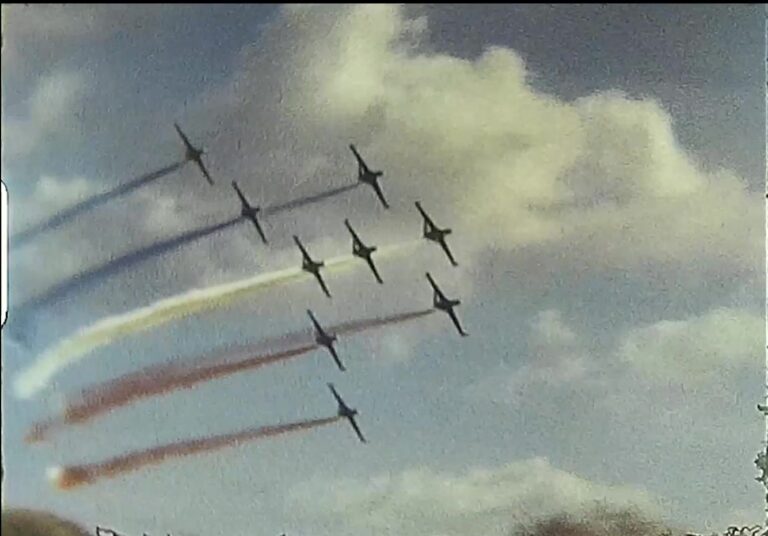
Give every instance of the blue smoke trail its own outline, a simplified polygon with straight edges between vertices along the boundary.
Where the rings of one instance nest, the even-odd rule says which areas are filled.
[[[144,175],[104,193],[98,194],[56,214],[47,220],[9,237],[9,248],[22,246],[43,232],[56,228],[67,223],[86,211],[132,191],[179,169],[186,161],[182,161],[173,164],[156,171]]]
[[[238,217],[210,226],[199,228],[129,253],[88,270],[79,273],[51,287],[42,293],[21,304],[16,310],[16,314],[26,314],[34,310],[55,302],[72,292],[80,291],[96,283],[100,280],[132,267],[150,258],[176,249],[186,244],[225,229],[243,221],[242,217]]]
[[[348,191],[357,187],[361,184],[360,182],[348,185],[329,190],[313,195],[293,200],[280,204],[271,206],[264,209],[264,215],[273,215],[288,210],[290,210],[313,203],[318,202],[325,199]]]

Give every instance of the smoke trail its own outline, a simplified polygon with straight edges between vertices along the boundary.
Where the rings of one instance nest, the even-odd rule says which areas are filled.
[[[26,441],[31,443],[43,440],[55,429],[66,425],[81,424],[113,409],[125,406],[142,399],[163,394],[181,389],[188,389],[199,383],[243,371],[256,369],[266,365],[283,361],[306,354],[318,346],[314,344],[266,355],[258,355],[232,362],[216,364],[201,368],[174,366],[149,367],[143,371],[127,375],[112,381],[103,386],[86,391],[78,402],[69,405],[62,419],[51,420],[35,425],[27,436]]]
[[[336,416],[327,418],[308,420],[287,424],[247,429],[239,432],[179,442],[139,451],[135,451],[98,463],[70,466],[54,470],[51,475],[58,489],[66,490],[82,485],[91,484],[101,479],[116,477],[124,473],[137,470],[149,465],[159,464],[168,459],[178,458],[238,445],[240,443],[315,428],[337,422],[341,417]]]
[[[130,268],[152,257],[163,254],[232,226],[242,221],[241,216],[220,223],[196,229],[137,250],[111,260],[101,265],[79,273],[66,280],[55,285],[33,298],[19,305],[17,314],[27,314],[34,310],[58,301],[70,293],[83,290],[103,279]]]
[[[344,193],[358,187],[362,183],[358,182],[356,183],[333,189],[313,195],[293,200],[280,204],[264,208],[264,215],[273,215],[287,210],[291,210],[299,207],[318,202],[327,198]]]
[[[163,168],[132,180],[111,190],[94,196],[58,213],[47,220],[33,226],[10,237],[9,243],[11,248],[23,245],[45,231],[53,229],[67,223],[86,211],[132,191],[179,169],[186,161],[175,163]]]
[[[426,316],[435,312],[435,309],[427,309],[423,310],[403,313],[381,318],[376,318],[346,322],[338,325],[331,328],[332,331],[338,334],[354,333],[378,327],[400,323]]]
[[[66,425],[81,424],[111,410],[128,405],[142,399],[192,387],[197,384],[246,370],[250,370],[303,355],[316,348],[318,344],[304,344],[296,348],[267,354],[252,355],[270,345],[268,341],[264,341],[258,344],[240,347],[237,352],[241,354],[235,361],[231,359],[232,351],[205,356],[197,359],[192,363],[174,361],[159,365],[150,366],[136,372],[130,373],[83,391],[79,399],[68,404],[63,417],[35,424],[26,437],[28,444],[44,440],[51,431]],[[329,327],[329,331],[339,334],[354,333],[416,319],[434,313],[434,308],[375,318],[352,321]],[[311,332],[306,330],[282,336],[281,340],[311,339]]]
[[[119,315],[108,317],[82,329],[44,353],[29,367],[18,376],[15,385],[17,397],[28,398],[46,386],[49,380],[60,370],[77,361],[95,349],[131,334],[159,326],[172,320],[181,318],[203,311],[222,307],[230,303],[247,298],[251,294],[270,286],[311,275],[302,271],[300,267],[295,267],[258,275],[254,277],[230,283],[202,289],[197,289],[156,302],[152,305]],[[330,268],[352,262],[351,255],[328,260],[325,267]]]
[[[221,285],[189,291],[182,294],[161,300],[151,305],[122,314],[105,318],[81,330],[45,352],[15,379],[14,389],[17,397],[28,398],[44,388],[56,373],[81,359],[95,349],[134,333],[153,328],[171,321],[208,310],[216,309],[246,298],[254,293],[274,285],[312,276],[298,267],[292,267]],[[325,260],[326,271],[334,271],[358,264],[351,254]],[[380,256],[392,254],[399,251],[405,251],[419,241],[412,241],[404,243],[386,246],[379,248]]]

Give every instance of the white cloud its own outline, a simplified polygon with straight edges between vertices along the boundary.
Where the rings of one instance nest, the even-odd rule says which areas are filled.
[[[2,5],[3,60],[4,69],[22,67],[27,63],[45,61],[44,57],[52,63],[66,51],[66,45],[73,42],[96,41],[128,28],[134,33],[153,27],[161,15],[168,10],[168,6],[151,6],[103,5],[86,4],[80,5],[30,4],[22,5]]]
[[[763,364],[766,325],[763,316],[740,308],[715,308],[704,314],[681,320],[666,320],[630,330],[619,344],[618,355],[621,360],[643,372],[649,377],[664,382],[677,382],[694,385],[715,380],[728,373],[752,367],[756,369]]]
[[[478,381],[467,387],[465,393],[469,398],[496,402],[516,406],[535,394],[540,395],[554,389],[561,389],[565,386],[578,384],[583,389],[590,382],[598,381],[588,376],[596,369],[596,364],[586,350],[578,334],[563,320],[561,312],[557,310],[547,310],[541,312],[531,321],[527,354],[521,357],[521,364],[516,366],[501,364]]]
[[[597,94],[569,103],[535,91],[527,83],[526,66],[513,50],[492,46],[474,61],[416,51],[417,47],[409,41],[413,25],[396,6],[378,5],[350,7],[333,20],[310,7],[285,12],[286,24],[304,29],[313,21],[309,42],[294,45],[284,107],[287,115],[306,124],[307,135],[362,140],[366,153],[386,165],[387,177],[398,177],[397,188],[412,198],[428,193],[432,203],[448,203],[447,213],[461,219],[456,239],[478,248],[511,249],[528,244],[552,246],[560,256],[603,266],[643,269],[646,263],[681,265],[697,270],[699,261],[719,269],[754,270],[760,257],[761,207],[756,197],[751,200],[741,179],[726,171],[706,172],[677,143],[670,116],[653,100],[634,100],[615,92]]]
[[[85,96],[86,87],[85,78],[80,72],[57,71],[40,78],[26,105],[26,114],[22,117],[15,117],[3,120],[3,159],[24,157],[33,152],[49,136],[66,130],[70,125],[74,110]]]
[[[413,535],[428,535],[505,534],[518,523],[562,513],[578,514],[595,507],[597,502],[613,506],[635,507],[643,511],[657,513],[658,507],[648,493],[642,490],[593,482],[552,466],[545,458],[516,461],[500,467],[472,469],[463,474],[437,472],[427,468],[415,468],[395,474],[383,474],[367,480],[343,479],[330,482],[325,479],[310,481],[293,489],[289,497],[293,513],[329,525],[339,534],[348,534],[371,531],[382,534]]]
[[[561,312],[557,310],[547,310],[541,312],[532,323],[531,330],[531,342],[537,345],[552,348],[570,347],[577,343],[577,336],[573,329],[564,322]]]

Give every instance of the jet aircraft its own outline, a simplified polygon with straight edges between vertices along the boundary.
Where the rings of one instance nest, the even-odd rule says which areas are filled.
[[[419,201],[415,201],[415,205],[422,216],[424,221],[423,228],[423,237],[440,245],[446,254],[449,260],[454,267],[458,265],[449,249],[444,237],[451,234],[452,230],[447,228],[443,229],[438,228],[422,207]]]
[[[296,235],[293,236],[295,242],[301,251],[303,257],[302,266],[303,270],[314,275],[321,287],[325,295],[331,299],[331,295],[320,273],[320,268],[324,266],[324,261],[314,261],[309,255],[307,251]]]
[[[308,315],[315,327],[315,342],[320,345],[325,346],[328,350],[336,363],[338,368],[342,371],[346,370],[339,357],[333,344],[337,341],[337,336],[334,334],[330,334],[326,333],[313,314],[311,310],[307,310]]]
[[[241,202],[242,207],[241,212],[241,216],[250,220],[254,225],[264,244],[267,244],[267,240],[259,223],[257,216],[261,209],[260,207],[252,207],[239,187],[236,181],[232,181],[232,185],[236,192]]]
[[[214,183],[202,161],[202,156],[204,153],[204,149],[199,149],[194,147],[178,125],[175,122],[174,125],[185,146],[186,151],[185,156],[186,160],[194,162],[199,168],[211,186]]]
[[[353,240],[353,253],[354,255],[363,259],[367,262],[376,279],[379,284],[384,284],[372,259],[372,254],[378,249],[374,246],[368,247],[362,241],[351,226],[348,219],[345,219],[344,222],[352,236]]]
[[[384,197],[384,196],[377,179],[383,175],[383,171],[372,171],[361,157],[354,144],[350,144],[350,148],[354,155],[358,163],[358,180],[363,183],[370,185],[374,190],[376,194],[385,208],[388,209],[389,205]]]
[[[434,292],[433,297],[433,305],[435,309],[442,311],[448,314],[461,336],[464,337],[468,336],[461,326],[457,317],[453,309],[462,303],[458,300],[451,300],[447,298],[439,288],[430,274],[427,271],[426,276],[432,287]]]
[[[361,442],[365,443],[367,442],[360,430],[355,420],[355,416],[359,413],[356,409],[349,408],[342,399],[332,383],[328,383],[328,387],[329,387],[338,404],[338,415],[348,419],[350,423]]]

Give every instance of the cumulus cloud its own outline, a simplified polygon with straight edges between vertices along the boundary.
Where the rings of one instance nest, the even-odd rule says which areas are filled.
[[[643,490],[594,482],[552,466],[545,458],[534,458],[497,467],[472,469],[463,474],[439,472],[426,468],[416,468],[397,473],[382,474],[369,480],[344,479],[335,481],[319,480],[307,482],[294,488],[289,496],[290,503],[297,514],[322,523],[330,523],[339,534],[350,534],[366,531],[403,536],[412,535],[463,535],[473,533],[506,534],[517,524],[561,513],[576,514],[595,507],[598,503],[620,506],[634,507],[642,511],[657,513],[659,508],[652,497]]]
[[[57,5],[53,4],[39,5],[2,5],[3,59],[5,68],[23,67],[23,59],[35,56],[35,60],[52,63],[67,50],[66,45],[76,42],[100,40],[128,27],[134,32],[151,27],[157,22],[158,16],[168,9],[167,6],[158,6],[84,5]]]
[[[4,118],[3,123],[3,158],[23,157],[31,153],[50,136],[64,131],[67,127],[74,111],[85,95],[86,87],[86,78],[81,73],[68,71],[56,71],[40,78],[26,104],[26,113],[19,117]]]
[[[620,359],[655,380],[695,385],[712,381],[727,373],[762,366],[766,327],[763,316],[743,309],[724,307],[711,310],[701,315],[679,320],[665,320],[630,330],[619,344],[618,353]]]
[[[11,207],[11,216],[13,220],[13,228],[23,229],[29,225],[45,220],[60,210],[73,204],[96,192],[93,183],[84,178],[79,176],[64,178],[48,175],[43,175],[35,184],[33,191],[24,199],[19,199],[19,204],[24,206],[24,210],[13,211],[16,199]]]
[[[497,367],[478,381],[467,387],[465,394],[471,398],[513,405],[517,405],[534,395],[549,392],[553,389],[561,390],[567,386],[583,388],[590,382],[597,380],[587,377],[597,366],[587,351],[581,338],[564,320],[560,311],[556,310],[541,311],[531,322],[528,340],[528,352],[520,358],[521,364],[516,366],[505,363]]]
[[[530,244],[554,247],[562,254],[600,266],[641,268],[647,263],[682,265],[705,261],[719,269],[736,268],[754,270],[760,257],[761,207],[757,199],[750,199],[743,180],[724,170],[706,171],[677,143],[670,115],[654,99],[636,100],[615,92],[599,93],[568,103],[532,89],[524,62],[513,50],[490,46],[479,58],[468,60],[421,51],[418,39],[426,21],[407,20],[397,6],[375,5],[350,8],[333,17],[310,7],[285,12],[287,26],[306,29],[312,38],[292,48],[290,79],[282,106],[288,116],[307,125],[312,136],[321,130],[341,139],[362,139],[368,152],[387,165],[388,177],[398,177],[396,188],[412,198],[428,193],[433,202],[446,203],[453,218],[460,218],[466,243],[481,248],[511,249]]]

